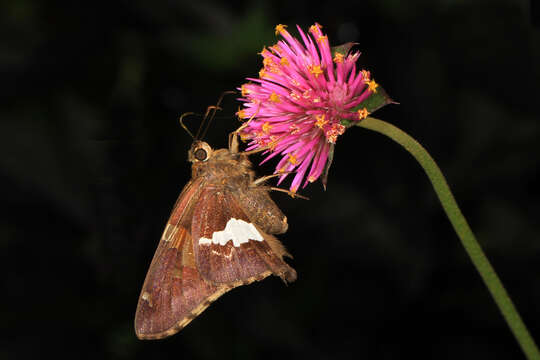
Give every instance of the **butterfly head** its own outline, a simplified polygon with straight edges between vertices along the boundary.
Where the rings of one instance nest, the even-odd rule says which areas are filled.
[[[212,156],[213,150],[207,143],[196,139],[193,143],[188,153],[188,160],[193,163],[205,162]]]

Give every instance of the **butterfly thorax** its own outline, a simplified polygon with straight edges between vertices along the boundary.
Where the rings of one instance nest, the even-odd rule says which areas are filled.
[[[213,150],[204,142],[194,143],[190,151],[189,158],[192,163],[192,178],[204,177],[206,184],[211,185],[211,184],[219,186],[248,187],[254,179],[254,172],[251,168],[251,163],[246,156],[241,153],[233,153],[228,149],[221,149]]]

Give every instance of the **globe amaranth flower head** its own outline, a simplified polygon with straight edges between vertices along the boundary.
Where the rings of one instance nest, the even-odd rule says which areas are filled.
[[[360,55],[358,52],[350,53],[335,52],[333,56],[327,36],[322,33],[320,24],[314,24],[306,35],[297,25],[302,42],[291,36],[284,25],[276,25],[276,35],[280,34],[283,39],[273,46],[262,49],[263,65],[258,78],[248,78],[249,82],[240,87],[243,105],[237,114],[241,119],[246,120],[240,133],[242,139],[250,141],[246,150],[266,149],[264,162],[278,155],[282,157],[276,167],[275,173],[285,173],[280,177],[279,183],[290,173],[295,173],[290,189],[293,193],[297,191],[300,185],[304,186],[318,179],[324,171],[332,144],[336,143],[338,136],[343,134],[346,128],[341,122],[345,120],[351,123],[365,119],[369,113],[365,107],[358,109],[359,105],[377,90],[377,84],[371,79],[368,71],[357,69],[356,62]]]

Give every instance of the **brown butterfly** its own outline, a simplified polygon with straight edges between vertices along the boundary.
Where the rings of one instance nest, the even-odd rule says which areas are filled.
[[[233,288],[261,280],[272,274],[278,276],[287,283],[296,280],[296,271],[282,260],[284,256],[290,256],[274,234],[285,233],[288,227],[287,219],[268,194],[271,188],[263,185],[268,176],[256,180],[247,154],[238,151],[237,132],[230,135],[229,149],[213,149],[204,141],[194,140],[187,157],[192,164],[192,179],[186,184],[174,206],[148,271],[139,299],[135,317],[135,329],[138,339],[160,339],[174,334],[182,329],[219,297]]]

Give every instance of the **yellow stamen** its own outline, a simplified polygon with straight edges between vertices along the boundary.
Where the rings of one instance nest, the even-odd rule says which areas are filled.
[[[245,111],[246,110],[240,110],[236,112],[236,115],[241,119],[245,119],[247,117]]]
[[[330,130],[326,131],[325,136],[326,134],[327,141],[330,143],[335,144],[336,141],[338,136],[343,134],[345,130],[344,126],[340,124],[333,124]]]
[[[271,128],[272,128],[272,124],[271,126],[268,121],[266,122],[262,125],[262,129],[263,133],[267,134],[269,133]]]
[[[294,91],[293,91],[289,94],[291,98],[295,100],[299,100],[300,99],[300,95]]]
[[[310,26],[309,31],[314,34],[318,34],[323,27],[317,23],[314,23],[316,24]]]
[[[292,164],[295,165],[297,164],[297,160],[295,156],[289,153],[289,155],[288,153],[289,157],[288,161]]]
[[[281,101],[280,98],[280,96],[274,92],[270,95],[269,99],[271,102],[278,103]]]
[[[360,120],[365,119],[369,114],[368,109],[364,107],[363,109],[359,110],[358,111],[358,115]]]
[[[327,40],[327,36],[325,35],[321,35],[319,36],[318,36],[317,40],[318,42],[322,42],[323,40]]]
[[[280,64],[285,65],[285,66],[289,65],[288,59],[284,57],[280,59]]]
[[[286,27],[287,27],[287,25],[279,24],[275,27],[275,35],[279,35],[280,33],[284,32]]]
[[[319,65],[313,66],[314,65],[310,65],[308,68],[311,74],[312,73],[315,77],[316,78],[323,73],[323,71]]]
[[[249,139],[249,134],[241,132],[240,135],[240,139],[245,142],[245,141]]]
[[[342,53],[336,52],[336,53],[333,60],[336,63],[342,63],[344,58],[344,55]]]
[[[375,93],[377,92],[376,87],[377,89],[378,85],[374,80],[371,80],[366,82],[368,86],[369,91],[371,91]]]
[[[280,71],[279,67],[274,63],[272,61],[272,63],[268,65],[267,70],[271,72],[272,73],[279,73]]]
[[[263,60],[263,64],[265,68],[269,66],[273,65],[273,60],[269,57],[265,57]]]
[[[243,84],[241,87],[241,94],[244,98],[248,93],[249,95],[249,89],[245,86],[248,84]]]
[[[278,143],[278,139],[279,140],[277,136],[272,135],[271,134],[270,139],[271,140],[268,145],[270,151],[274,151],[274,150]]]
[[[259,73],[259,78],[261,78],[261,79],[265,77],[266,73],[265,69],[264,68],[260,70]]]
[[[315,177],[311,176],[309,177],[308,178],[308,182],[312,183],[317,179]]]
[[[362,76],[364,81],[367,82],[370,80],[370,72],[365,70],[361,70]]]
[[[264,56],[264,55],[268,53],[268,49],[267,51],[266,46],[263,46],[263,48],[259,54],[260,55]]]
[[[320,114],[322,115],[316,115],[315,117],[317,121],[315,123],[316,126],[322,129],[325,124],[329,122],[326,120],[325,119],[325,114]]]

